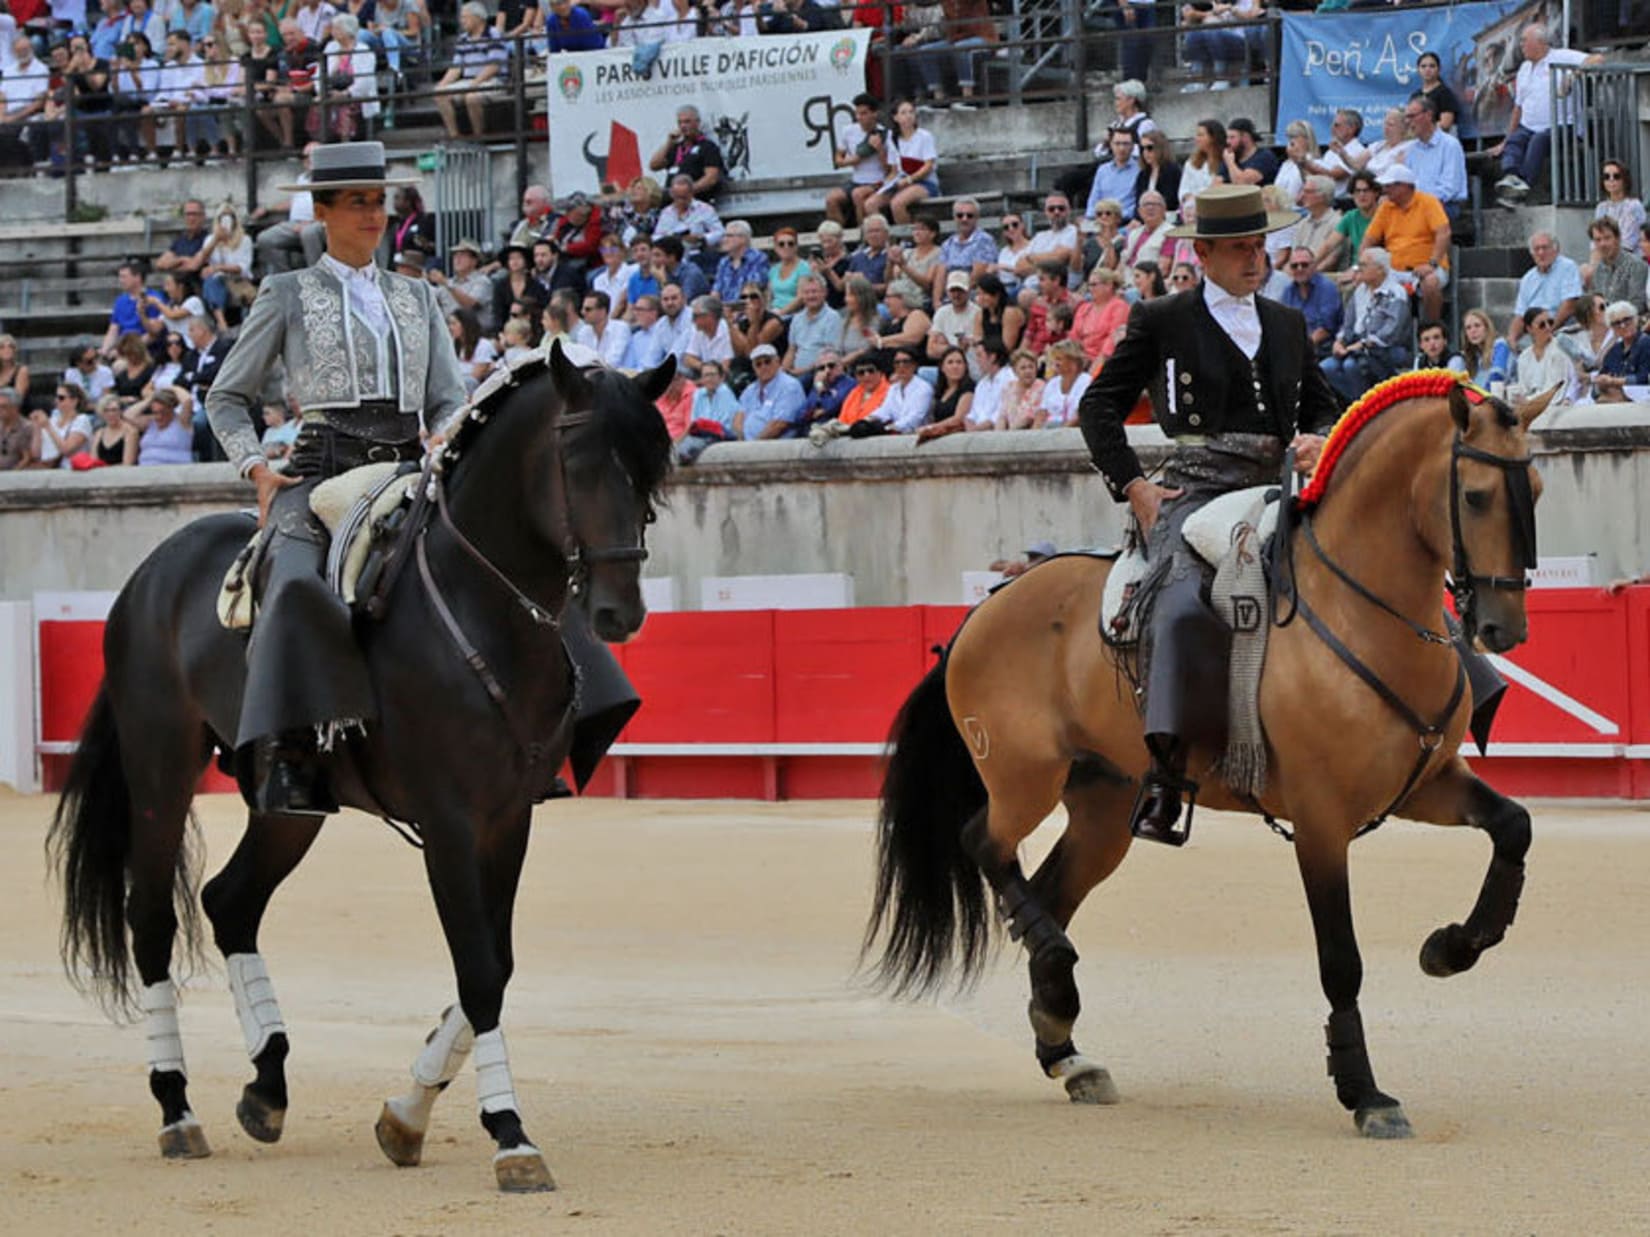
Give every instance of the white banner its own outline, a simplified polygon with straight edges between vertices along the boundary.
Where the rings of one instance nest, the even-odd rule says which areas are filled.
[[[551,188],[558,197],[575,191],[598,192],[607,184],[626,182],[611,173],[641,167],[675,129],[675,109],[690,102],[700,109],[703,132],[718,143],[731,181],[801,176],[832,171],[833,130],[838,119],[852,116],[851,99],[863,91],[869,29],[857,29],[787,36],[701,39],[667,43],[644,73],[636,72],[637,49],[625,48],[553,56],[547,77]]]

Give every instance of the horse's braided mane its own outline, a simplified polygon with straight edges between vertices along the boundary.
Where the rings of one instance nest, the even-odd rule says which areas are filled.
[[[1398,403],[1417,398],[1446,396],[1459,385],[1481,398],[1490,398],[1464,375],[1456,371],[1441,369],[1426,369],[1401,374],[1377,384],[1351,405],[1337,421],[1327,438],[1312,476],[1297,498],[1300,509],[1309,510],[1322,501],[1338,464],[1361,432],[1382,413]]]
[[[579,366],[598,393],[605,391],[612,397],[599,401],[598,414],[587,423],[597,449],[615,454],[638,492],[650,505],[655,503],[673,462],[671,443],[661,415],[651,404],[634,397],[618,397],[610,384],[627,376],[622,372],[598,363]],[[442,455],[443,468],[451,470],[503,404],[520,387],[549,373],[549,353],[537,348],[532,353],[493,373],[476,388],[464,410],[453,421]]]

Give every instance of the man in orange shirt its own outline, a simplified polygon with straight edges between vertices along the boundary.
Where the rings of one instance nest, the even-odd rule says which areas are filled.
[[[1417,189],[1415,171],[1400,163],[1392,165],[1378,178],[1384,197],[1366,231],[1359,253],[1372,247],[1384,247],[1390,255],[1393,269],[1408,276],[1401,281],[1409,291],[1418,293],[1421,299],[1421,320],[1442,320],[1442,293],[1449,280],[1448,257],[1451,235],[1449,219],[1437,197]]]
[[[838,419],[814,424],[808,435],[814,446],[824,446],[827,442],[848,432],[855,423],[863,421],[879,408],[889,392],[890,384],[884,372],[870,356],[863,356],[855,363],[853,375],[857,383],[844,399]]]

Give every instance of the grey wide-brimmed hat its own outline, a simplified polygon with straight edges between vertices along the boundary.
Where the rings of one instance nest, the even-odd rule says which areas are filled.
[[[1302,216],[1292,211],[1268,211],[1260,187],[1251,185],[1216,184],[1195,194],[1195,222],[1173,228],[1168,235],[1173,238],[1210,240],[1247,237],[1278,231],[1297,223]]]
[[[419,184],[418,176],[391,176],[386,173],[385,146],[378,140],[327,144],[315,147],[311,154],[309,180],[305,183],[294,183],[277,186],[277,191],[286,193],[357,188],[393,188]]]

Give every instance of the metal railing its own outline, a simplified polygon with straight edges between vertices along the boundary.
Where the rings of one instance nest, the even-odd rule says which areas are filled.
[[[1554,110],[1550,162],[1554,205],[1591,207],[1602,198],[1601,167],[1606,160],[1618,160],[1627,166],[1634,185],[1642,184],[1638,95],[1640,79],[1650,75],[1650,65],[1607,65],[1551,67],[1551,90]]]

